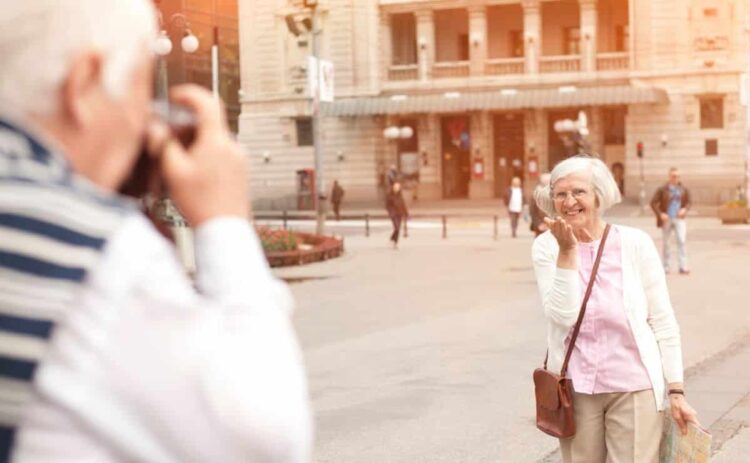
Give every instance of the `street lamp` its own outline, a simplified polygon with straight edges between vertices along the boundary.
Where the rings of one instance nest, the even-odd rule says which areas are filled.
[[[198,39],[190,30],[188,21],[184,14],[176,13],[170,16],[169,20],[165,24],[160,11],[159,16],[159,23],[162,28],[153,46],[153,50],[158,57],[158,70],[156,88],[156,98],[167,100],[168,84],[166,61],[165,57],[170,54],[173,48],[173,44],[168,34],[167,30],[168,26],[173,25],[185,29],[180,43],[182,51],[186,53],[193,53],[197,51],[200,44]]]

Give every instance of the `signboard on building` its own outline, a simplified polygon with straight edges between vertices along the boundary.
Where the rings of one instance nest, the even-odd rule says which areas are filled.
[[[311,56],[308,59],[308,68],[307,72],[309,93],[312,98],[317,93],[321,102],[334,102],[334,72],[333,63],[327,60],[317,59]]]

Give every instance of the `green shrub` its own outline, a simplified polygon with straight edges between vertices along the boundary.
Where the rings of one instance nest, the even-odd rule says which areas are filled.
[[[294,233],[286,230],[274,229],[267,227],[256,227],[256,230],[261,242],[264,252],[274,252],[293,251],[298,249],[298,239]]]

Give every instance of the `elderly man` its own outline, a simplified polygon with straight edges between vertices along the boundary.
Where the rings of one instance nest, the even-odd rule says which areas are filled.
[[[250,224],[243,155],[229,135],[220,103],[203,90],[193,86],[176,87],[171,99],[193,110],[198,124],[195,142],[186,148],[171,137],[165,127],[149,121],[153,65],[150,47],[156,35],[155,12],[149,0],[29,0],[5,3],[0,18],[0,334],[0,461],[37,462],[126,461],[309,462],[311,429],[307,393],[301,357],[289,319],[292,301],[286,287],[272,277]],[[115,193],[132,169],[144,137],[175,203],[195,230],[198,268],[196,292],[180,267],[173,248],[129,200]]]

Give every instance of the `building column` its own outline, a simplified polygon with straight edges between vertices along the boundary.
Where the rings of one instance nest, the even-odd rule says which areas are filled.
[[[469,19],[469,40],[470,72],[471,75],[482,75],[484,72],[484,68],[487,57],[487,26],[486,5],[474,5],[469,7],[468,11]]]
[[[524,44],[525,72],[528,74],[535,74],[539,72],[539,58],[542,53],[542,28],[541,5],[540,0],[523,0],[522,5],[524,16],[523,22],[524,24]]]
[[[381,82],[385,82],[389,80],[389,72],[392,60],[392,42],[391,19],[391,15],[385,12],[383,12],[380,18],[380,41],[381,45],[380,54],[381,65],[380,68],[382,76]]]
[[[434,20],[433,11],[429,9],[416,11],[416,25],[418,52],[419,72],[419,79],[426,82],[430,77],[435,55],[435,41]]]
[[[596,72],[597,34],[597,0],[579,0],[580,7],[581,53],[581,69],[585,72]]]

